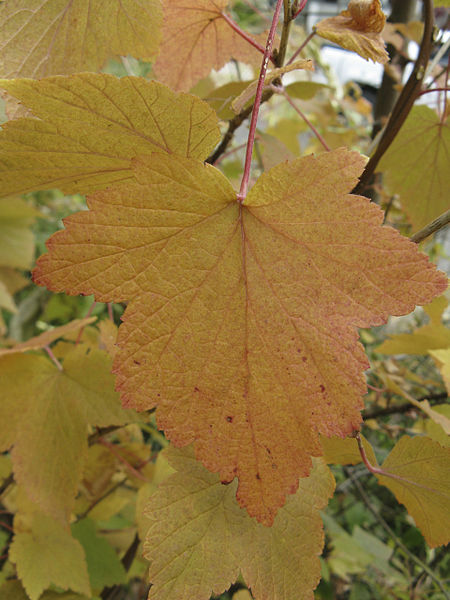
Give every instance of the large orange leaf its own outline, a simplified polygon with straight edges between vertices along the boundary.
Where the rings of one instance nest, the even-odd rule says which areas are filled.
[[[59,76],[36,81],[28,79],[2,80],[0,86],[30,109],[36,118],[24,118],[7,122],[0,132],[0,192],[2,196],[11,193],[58,187],[67,193],[92,191],[116,182],[132,178],[129,160],[137,155],[164,152],[204,159],[219,140],[218,120],[214,111],[204,102],[192,95],[175,93],[160,83],[136,77],[117,78],[110,75],[85,73],[65,77]]]
[[[0,5],[0,76],[9,78],[18,77],[40,78],[51,75],[72,73],[84,71],[97,71],[109,57],[130,54],[139,58],[151,58],[158,49],[162,12],[160,0],[7,0]]]
[[[207,76],[212,69],[219,69],[232,58],[245,62],[255,62],[261,55],[251,44],[233,30],[222,15],[230,0],[172,0],[164,0],[164,15],[160,52],[154,68],[159,80],[177,90],[188,90],[202,78]],[[265,45],[267,35],[257,36],[259,42]]]
[[[383,213],[366,199],[349,195],[366,161],[358,154],[343,149],[279,165],[260,177],[241,207],[229,182],[217,169],[198,161],[160,154],[134,161],[137,183],[124,184],[90,196],[90,210],[66,218],[67,230],[54,235],[48,243],[50,252],[39,260],[34,276],[36,282],[58,292],[93,294],[101,301],[130,301],[118,336],[119,351],[114,361],[118,387],[125,405],[143,410],[158,405],[158,423],[177,446],[195,442],[196,455],[211,471],[219,471],[223,482],[239,476],[238,501],[263,523],[270,524],[287,493],[295,492],[299,477],[309,474],[312,456],[322,455],[318,434],[346,436],[359,426],[365,384],[362,372],[369,366],[355,328],[383,324],[389,314],[409,313],[416,303],[426,303],[446,288],[446,279],[411,242],[389,227],[382,227]]]

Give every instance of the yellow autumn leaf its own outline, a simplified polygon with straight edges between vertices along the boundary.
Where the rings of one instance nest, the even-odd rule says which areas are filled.
[[[147,60],[156,53],[159,44],[162,15],[161,0],[6,0],[0,4],[0,76],[5,78],[24,77],[40,78],[52,75],[67,74],[85,71],[98,71],[108,58],[121,55],[130,55]]]
[[[446,280],[416,247],[390,227],[382,227],[383,213],[366,199],[349,195],[366,162],[363,156],[342,149],[315,157],[309,156],[279,165],[261,176],[241,206],[231,185],[220,171],[199,161],[159,153],[134,161],[137,183],[117,186],[90,196],[89,210],[70,216],[65,222],[67,229],[54,235],[48,242],[49,253],[40,258],[34,276],[36,283],[73,294],[95,294],[98,301],[129,301],[119,332],[114,369],[124,405],[144,410],[157,406],[157,424],[178,447],[195,442],[196,455],[211,471],[218,471],[223,482],[239,477],[238,501],[263,523],[270,524],[288,494],[295,491],[299,477],[309,474],[312,456],[322,455],[317,433],[345,437],[358,427],[365,385],[363,374],[368,365],[355,328],[384,323],[389,313],[408,313],[417,302],[425,303],[446,288]]]
[[[191,449],[178,450],[170,446],[165,455],[177,472],[169,477],[150,498],[145,514],[150,523],[143,554],[150,561],[149,576],[152,585],[148,600],[208,600],[210,596],[222,593],[238,578],[240,571],[255,600],[279,600],[310,597],[320,578],[320,564],[318,559],[323,543],[323,533],[319,510],[326,505],[334,490],[334,479],[329,469],[320,461],[316,461],[309,477],[302,480],[295,495],[289,497],[270,528],[259,524],[240,508],[236,500],[236,482],[223,486],[218,476],[207,471],[195,460]]]
[[[252,63],[256,61],[261,62],[261,53],[233,30],[223,14],[230,0],[169,0],[165,0],[163,5],[164,15],[160,53],[153,68],[159,80],[176,90],[188,91],[201,79],[207,76],[212,69],[218,70],[233,58],[240,61]],[[266,33],[254,37],[264,48],[266,41]],[[180,51],[173,51],[176,47]]]
[[[13,446],[12,454],[15,477],[41,509],[63,522],[67,521],[73,506],[87,450],[87,425],[107,426],[124,424],[134,419],[133,412],[122,410],[111,374],[111,359],[105,352],[78,345],[65,355],[62,371],[43,355],[15,354],[0,357],[0,388],[2,392],[2,401],[0,405],[0,421],[9,425],[0,429],[0,450],[4,451]]]
[[[450,542],[450,448],[446,448],[428,438],[419,436],[412,438],[404,435],[398,442],[382,465],[383,471],[387,472],[392,476],[377,475],[379,482],[390,489],[396,497],[406,508],[415,521],[430,546],[434,547]]]
[[[450,395],[450,348],[445,348],[443,349],[433,350],[428,353],[435,359],[435,360],[440,368],[445,385],[448,392]]]
[[[66,193],[87,192],[134,178],[130,169],[130,160],[140,154],[148,154],[157,151],[204,159],[220,139],[216,114],[205,102],[191,95],[175,93],[160,83],[134,77],[117,78],[110,75],[85,73],[66,77],[54,77],[37,81],[26,79],[0,81],[0,86],[29,107],[36,118],[25,118],[5,123],[0,134],[0,190],[2,195],[39,189],[59,188]]]
[[[13,267],[21,269],[30,269],[34,258],[34,239],[30,227],[36,218],[40,213],[33,207],[26,203],[23,199],[16,197],[9,198],[0,198],[0,266],[4,266]]]
[[[336,437],[328,438],[321,435],[320,441],[323,451],[323,458],[326,463],[331,464],[336,464],[345,465],[349,464],[354,465],[362,462],[362,458],[358,446],[357,440],[353,437],[349,437],[344,439]],[[360,435],[368,460],[372,465],[376,465],[377,461],[372,446],[365,437]]]
[[[14,537],[9,550],[9,558],[16,565],[17,573],[28,595],[31,600],[38,600],[42,593],[53,584],[64,590],[70,589],[85,595],[91,598],[89,579],[84,551],[80,543],[72,537],[65,527],[44,514],[35,513],[32,518],[31,531],[17,533]]]
[[[355,52],[364,58],[375,62],[386,63],[389,59],[381,33],[384,27],[386,19],[382,9],[380,0],[350,0],[347,10],[342,11],[338,16],[327,18],[316,24],[315,29],[318,35],[339,45],[344,48]]]
[[[444,296],[440,296],[432,301],[428,306],[424,306],[424,310],[430,318],[430,322],[414,330],[410,333],[397,334],[389,336],[382,344],[377,347],[376,351],[385,354],[410,354],[425,355],[431,350],[450,347],[450,330],[442,322],[442,316],[448,304],[448,299]]]
[[[419,230],[446,211],[449,207],[450,189],[450,171],[448,167],[450,150],[450,128],[449,119],[441,120],[435,111],[426,106],[414,106],[393,142],[381,159],[376,171],[383,172],[385,184],[390,193],[399,195],[401,204],[413,226],[413,231]]]

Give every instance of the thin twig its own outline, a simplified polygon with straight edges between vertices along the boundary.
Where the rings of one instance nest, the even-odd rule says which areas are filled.
[[[421,91],[427,65],[431,54],[433,39],[434,21],[433,0],[424,0],[424,30],[419,53],[412,72],[399,97],[393,109],[389,120],[380,138],[379,144],[367,164],[362,174],[359,183],[354,187],[353,194],[362,194],[371,179],[382,157],[390,146],[403,124],[413,106],[419,92]]]
[[[395,414],[403,414],[413,410],[417,410],[414,405],[407,403],[381,408],[375,408],[371,410],[364,411],[363,420],[374,419],[385,416],[389,416]],[[449,395],[445,392],[437,394],[431,394],[421,397],[418,401],[428,400],[430,404],[437,403],[442,400],[445,400]],[[424,416],[426,416],[424,412]]]
[[[326,151],[331,151],[331,149],[326,142],[322,136],[311,122],[301,110],[297,106],[290,97],[284,88],[280,86],[273,86],[274,90],[281,95],[285,96],[284,97],[291,106],[304,121],[315,135]]]
[[[352,472],[345,466],[344,470],[348,476],[352,481],[364,503],[381,526],[393,541],[396,546],[405,553],[408,558],[425,571],[438,586],[447,600],[450,600],[450,596],[441,581],[429,567],[429,566],[418,558],[415,554],[411,553],[408,549],[397,536],[388,524],[379,513],[372,504],[363,487],[359,481],[352,478]]]
[[[13,483],[14,481],[14,477],[12,473],[7,477],[6,477],[0,486],[0,497],[2,496]]]
[[[450,210],[448,210],[422,229],[412,235],[409,239],[415,243],[419,243],[434,233],[448,225],[450,222]]]
[[[51,359],[52,361],[61,372],[63,371],[63,367],[50,348],[49,345],[45,345],[44,348],[48,355]]]
[[[243,30],[242,30],[236,22],[224,12],[221,12],[221,14],[224,19],[233,30],[250,44],[261,53],[264,54],[265,50],[264,47],[255,40],[248,34]],[[274,62],[273,58],[270,54],[269,59]]]
[[[433,92],[440,92],[444,91],[446,92],[450,92],[450,88],[448,87],[439,87],[435,88],[428,88],[421,91],[418,95],[418,97]]]
[[[88,515],[93,509],[97,505],[111,494],[126,482],[127,476],[116,483],[110,488],[101,496],[91,503],[91,505],[77,517],[76,522],[80,521]]]
[[[251,162],[257,122],[262,97],[264,82],[268,65],[269,58],[271,55],[273,42],[283,0],[277,0],[277,2],[272,23],[267,40],[266,46],[262,63],[253,107],[248,139],[245,162],[243,175],[239,192],[237,195],[238,201],[242,203],[245,199],[247,194],[249,180],[250,176]]]
[[[308,35],[300,46],[286,63],[288,65],[292,63],[294,61],[307,45],[316,34],[315,30]]]

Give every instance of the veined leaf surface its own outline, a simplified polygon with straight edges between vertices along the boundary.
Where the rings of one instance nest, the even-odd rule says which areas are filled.
[[[225,482],[239,477],[238,500],[256,518],[269,526],[287,494],[295,492],[299,476],[309,475],[312,456],[322,455],[318,434],[346,437],[359,425],[365,384],[362,372],[369,366],[355,328],[383,324],[389,314],[409,313],[416,303],[426,303],[446,288],[446,279],[413,244],[389,227],[382,227],[383,213],[366,199],[349,195],[365,162],[362,156],[342,149],[315,157],[311,156],[282,164],[261,176],[241,206],[228,180],[215,168],[193,160],[158,153],[134,162],[137,181],[94,194],[89,201],[90,210],[66,218],[66,231],[56,233],[48,243],[50,252],[39,259],[34,281],[55,291],[92,294],[104,302],[130,300],[118,336],[119,351],[113,364],[124,405],[143,410],[158,406],[157,423],[177,446],[195,443],[196,456]]]

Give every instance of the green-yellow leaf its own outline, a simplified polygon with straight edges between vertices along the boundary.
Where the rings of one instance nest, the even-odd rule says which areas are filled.
[[[126,582],[126,573],[124,568],[112,546],[103,538],[97,534],[94,522],[89,519],[84,519],[71,526],[72,536],[79,541],[85,552],[90,583],[93,590],[101,591],[106,586],[118,585]]]
[[[331,464],[336,464],[345,465],[349,464],[354,465],[363,461],[358,446],[357,439],[350,437],[344,439],[336,437],[329,438],[321,436],[320,441],[323,451],[323,457],[326,463]],[[377,461],[372,447],[368,440],[361,435],[362,442],[369,462],[373,465],[377,465]]]
[[[20,198],[0,198],[0,266],[16,267],[22,269],[30,269],[34,258],[34,239],[30,227],[39,212]]]
[[[18,580],[7,580],[0,588],[0,596],[1,600],[29,600],[29,597],[26,593],[20,581]],[[39,598],[39,600],[90,600],[87,596],[83,596],[76,593],[70,592],[61,593],[52,591],[46,591]]]
[[[107,426],[124,424],[134,417],[121,408],[111,373],[111,359],[105,352],[94,349],[86,350],[81,344],[66,355],[62,372],[48,359],[40,355],[16,354],[0,357],[0,388],[2,392],[2,401],[0,405],[0,423],[9,425],[0,427],[0,450],[6,450],[13,444],[12,454],[15,477],[41,509],[62,521],[67,520],[72,509],[87,449],[87,425]]]
[[[392,335],[379,346],[377,348],[377,352],[388,354],[412,354],[425,355],[431,350],[450,347],[450,330],[442,324],[442,315],[448,304],[447,298],[443,295],[434,300],[430,305],[424,307],[425,312],[429,315],[430,319],[429,323],[417,329],[410,333]]]
[[[400,201],[413,226],[414,231],[419,230],[447,210],[450,196],[450,170],[448,166],[450,150],[450,128],[449,119],[441,120],[434,110],[426,106],[414,106],[396,138],[379,163],[378,170],[383,172],[386,185],[391,193],[400,195]]]
[[[383,464],[382,469],[392,475],[392,477],[377,475],[379,482],[389,488],[394,494],[399,502],[404,504],[409,513],[414,519],[429,545],[433,547],[448,543],[450,539],[450,448],[446,448],[426,437],[412,437],[405,436],[400,439]]]
[[[33,517],[31,531],[18,533],[14,537],[9,553],[10,560],[16,565],[17,572],[30,599],[37,600],[46,589],[52,584],[66,590],[71,590],[90,597],[90,586],[83,548],[60,523],[43,514],[36,513]]]
[[[162,9],[160,0],[5,0],[0,7],[0,76],[5,78],[24,77],[42,78],[50,75],[67,74],[85,71],[98,71],[109,57],[131,55],[137,58],[148,59],[156,53],[159,44]]]
[[[36,118],[25,118],[7,122],[0,133],[0,187],[2,195],[58,187],[66,193],[86,192],[105,187],[113,183],[133,179],[129,161],[135,156],[149,154],[156,151],[203,159],[208,155],[219,139],[216,114],[205,102],[191,95],[175,93],[158,82],[132,77],[117,78],[110,75],[85,73],[66,77],[54,77],[37,81],[29,79],[3,80],[0,85],[29,108]]]
[[[389,227],[382,227],[383,213],[366,199],[349,195],[366,161],[358,154],[342,149],[278,165],[260,177],[241,206],[230,184],[218,170],[195,160],[159,154],[135,161],[137,183],[113,187],[90,197],[90,209],[67,218],[65,231],[58,233],[47,243],[50,251],[39,260],[34,281],[53,290],[95,295],[99,301],[129,301],[119,332],[114,369],[124,405],[143,410],[156,406],[158,425],[178,447],[195,442],[196,455],[210,470],[219,472],[222,482],[239,478],[238,501],[262,522],[269,525],[288,494],[295,491],[299,477],[309,474],[312,456],[322,455],[318,434],[345,437],[359,426],[367,362],[355,328],[385,323],[388,314],[409,313],[416,303],[426,303],[446,288],[446,279],[413,244]]]
[[[150,498],[146,511],[150,526],[144,548],[145,557],[151,561],[149,573],[151,585],[149,600],[207,600],[213,594],[220,594],[237,579],[240,571],[256,600],[283,600],[297,598],[309,599],[320,578],[320,564],[318,559],[323,543],[322,525],[319,512],[327,503],[334,490],[334,480],[329,470],[322,462],[316,461],[309,477],[302,480],[296,494],[289,497],[270,528],[259,524],[240,508],[235,498],[236,482],[226,485],[221,484],[219,477],[206,471],[195,459],[191,450],[177,450],[171,447],[166,455],[178,472],[168,478]]]
[[[450,394],[450,348],[442,348],[444,349],[433,350],[428,353],[436,360],[436,361],[440,368],[445,385],[449,394]]]

